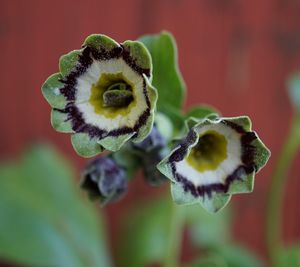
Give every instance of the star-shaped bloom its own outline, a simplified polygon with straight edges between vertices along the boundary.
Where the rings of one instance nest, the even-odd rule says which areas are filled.
[[[228,203],[232,194],[250,192],[253,190],[255,174],[265,165],[270,155],[270,152],[258,137],[256,133],[251,130],[251,120],[247,117],[225,118],[212,118],[214,117],[200,120],[191,119],[187,121],[187,126],[188,130],[186,136],[181,140],[176,148],[164,159],[158,165],[158,169],[172,181],[171,187],[173,199],[179,204],[186,204],[199,203],[206,209],[212,212],[218,211]]]
[[[74,148],[80,156],[91,157],[101,152],[105,149],[112,151],[120,149],[124,143],[130,139],[135,142],[141,142],[152,129],[154,112],[157,99],[157,91],[151,84],[152,69],[151,56],[143,44],[137,41],[126,41],[121,44],[104,35],[91,35],[85,41],[81,49],[73,51],[61,57],[59,64],[60,72],[49,77],[42,87],[42,93],[52,107],[51,119],[52,125],[57,131],[72,134],[71,140]]]

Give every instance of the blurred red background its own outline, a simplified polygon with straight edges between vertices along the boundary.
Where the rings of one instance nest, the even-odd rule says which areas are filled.
[[[234,235],[237,240],[246,245],[261,256],[266,258],[264,217],[265,219],[266,196],[269,185],[271,172],[290,124],[292,111],[286,92],[286,79],[290,73],[300,68],[300,2],[296,0],[192,0],[188,1],[180,0],[80,1],[0,0],[0,41],[1,60],[0,66],[1,96],[0,101],[1,113],[0,154],[2,159],[17,157],[28,144],[41,140],[48,140],[57,145],[79,169],[84,166],[85,160],[76,155],[71,146],[69,135],[57,133],[50,126],[50,107],[42,97],[40,87],[47,77],[58,70],[58,58],[73,49],[79,48],[86,36],[92,33],[104,33],[121,42],[127,39],[134,39],[143,34],[167,30],[173,33],[177,41],[179,53],[179,64],[188,88],[186,107],[202,103],[210,104],[222,111],[223,115],[228,116],[247,114],[252,118],[254,128],[272,151],[272,157],[267,167],[257,176],[254,194],[235,196],[231,203],[237,210],[233,227]],[[285,194],[283,236],[286,243],[300,238],[300,215],[298,203],[300,184],[298,169],[300,159],[299,154],[289,173],[287,189]],[[111,247],[116,247],[121,216],[129,205],[137,199],[153,197],[160,191],[168,189],[150,189],[140,179],[132,183],[128,196],[121,202],[108,207],[104,210],[108,216],[109,234],[112,238]],[[183,258],[190,257],[191,251],[185,247]]]

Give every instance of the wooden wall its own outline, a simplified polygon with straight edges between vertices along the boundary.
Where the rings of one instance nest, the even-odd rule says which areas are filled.
[[[207,103],[215,106],[227,116],[246,114],[252,118],[254,127],[265,142],[272,149],[272,158],[267,167],[257,176],[254,194],[234,197],[232,203],[238,211],[234,224],[234,234],[236,239],[245,244],[264,257],[266,251],[264,241],[264,222],[266,198],[271,172],[288,129],[291,118],[292,111],[286,92],[285,80],[289,73],[300,68],[300,2],[296,0],[137,0],[120,1],[88,0],[83,1],[59,0],[46,1],[36,0],[0,0],[0,111],[0,158],[15,157],[29,144],[41,140],[48,140],[57,145],[80,169],[84,163],[72,150],[68,135],[56,133],[51,127],[49,122],[50,108],[42,96],[40,90],[41,85],[48,76],[58,70],[58,59],[60,55],[80,46],[86,36],[92,33],[104,33],[120,41],[137,38],[141,34],[157,32],[164,29],[173,32],[178,44],[180,66],[189,90],[186,107],[200,103]],[[300,214],[298,202],[300,187],[299,171],[300,156],[299,153],[288,176],[288,189],[285,195],[284,228],[284,239],[287,243],[300,238]],[[113,238],[112,247],[116,246],[118,223],[121,209],[139,197],[155,194],[155,189],[149,189],[140,181],[133,184],[128,196],[123,202],[107,208],[108,220]],[[185,251],[184,258],[188,257],[189,251]]]

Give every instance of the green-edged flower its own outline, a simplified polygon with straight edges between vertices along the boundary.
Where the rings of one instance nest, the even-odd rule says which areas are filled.
[[[105,149],[115,151],[119,149],[129,139],[135,142],[141,142],[151,130],[153,122],[153,118],[157,97],[156,89],[151,86],[152,65],[150,54],[142,43],[135,41],[126,41],[121,44],[104,35],[91,35],[85,40],[82,49],[73,51],[61,57],[59,64],[60,72],[49,77],[42,87],[42,93],[52,107],[51,119],[52,125],[58,132],[72,133],[72,144],[79,155],[89,157],[96,155]]]
[[[258,137],[256,133],[251,130],[251,120],[247,117],[237,117],[235,118],[206,118],[202,120],[189,119],[187,122],[188,133],[179,143],[177,147],[164,159],[158,164],[158,169],[172,181],[172,195],[175,202],[179,204],[186,204],[199,203],[206,209],[212,212],[218,211],[228,203],[232,194],[252,192],[254,183],[254,176],[266,163],[270,155],[270,152]]]

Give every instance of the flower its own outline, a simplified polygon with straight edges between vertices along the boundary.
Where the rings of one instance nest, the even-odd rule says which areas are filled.
[[[83,174],[83,178],[81,184],[82,188],[88,191],[89,197],[92,199],[100,199],[101,203],[105,203],[114,201],[119,199],[126,191],[128,186],[128,182],[125,170],[112,159],[108,157],[98,157],[89,164],[86,168]]]
[[[183,204],[199,203],[206,209],[212,212],[218,211],[228,203],[232,194],[252,192],[254,183],[254,176],[266,163],[270,155],[270,152],[258,137],[256,133],[251,130],[251,121],[247,116],[232,118],[205,118],[201,120],[189,119],[186,124],[188,129],[186,136],[182,139],[177,147],[164,159],[158,165],[158,169],[172,181],[172,195],[176,203]]]
[[[154,111],[157,99],[156,89],[151,85],[152,69],[151,56],[143,44],[137,41],[129,41],[119,44],[107,36],[94,34],[88,37],[80,50],[75,50],[61,57],[59,65],[61,71],[49,77],[42,87],[43,95],[52,107],[51,120],[52,125],[58,132],[72,133],[71,141],[78,154],[84,157],[91,157],[101,152],[105,149],[116,152],[129,138],[135,142],[141,142],[151,130],[153,122]]]

